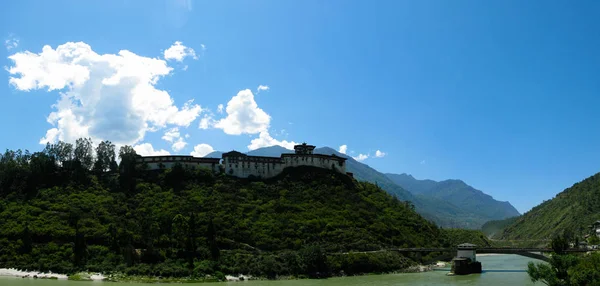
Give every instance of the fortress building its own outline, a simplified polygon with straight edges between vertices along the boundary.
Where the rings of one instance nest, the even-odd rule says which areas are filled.
[[[136,163],[140,164],[147,163],[147,170],[155,170],[172,168],[176,163],[180,163],[182,166],[190,168],[197,168],[201,167],[209,169],[215,172],[218,172],[220,167],[220,158],[204,158],[182,155],[161,155],[157,156],[141,156],[136,159]]]
[[[148,169],[153,170],[164,168],[169,168],[178,162],[185,166],[193,168],[202,167],[210,169],[216,172],[224,170],[226,174],[241,178],[247,178],[251,177],[260,178],[269,178],[279,175],[286,167],[310,166],[328,169],[344,174],[352,175],[346,172],[346,158],[341,157],[334,154],[330,155],[314,154],[315,146],[304,144],[294,146],[295,153],[283,154],[279,157],[254,156],[250,156],[237,151],[226,152],[222,155],[222,159],[216,158],[199,158],[191,156],[151,156],[138,158],[138,163],[147,163]]]

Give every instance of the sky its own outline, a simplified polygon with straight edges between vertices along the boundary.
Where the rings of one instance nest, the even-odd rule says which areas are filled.
[[[189,154],[201,156],[213,150],[249,150],[272,145],[289,147],[302,142],[335,148],[383,172],[408,173],[419,179],[460,179],[502,201],[509,201],[522,213],[600,170],[600,1],[356,1],[348,0],[264,1],[118,0],[102,1],[17,1],[0,2],[0,67],[4,84],[0,84],[0,150],[13,149],[41,150],[47,142],[73,142],[80,137],[91,137],[96,143],[107,139],[119,146],[131,145],[141,154]]]

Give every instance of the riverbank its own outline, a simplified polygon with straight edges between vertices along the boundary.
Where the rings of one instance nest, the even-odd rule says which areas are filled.
[[[109,274],[86,272],[81,272],[70,275],[48,272],[48,273],[36,271],[21,270],[12,268],[0,268],[0,276],[34,279],[54,279],[78,281],[96,281],[115,282],[138,283],[198,283],[226,281],[230,282],[254,280],[291,280],[306,279],[309,277],[303,276],[279,276],[275,279],[269,279],[265,277],[258,277],[247,275],[224,275],[208,276],[204,278],[182,277],[171,277],[149,276],[129,275],[121,273]],[[362,276],[392,274],[415,273],[433,271],[433,268],[437,268],[445,266],[445,262],[440,262],[430,265],[414,265],[400,270],[387,273],[366,273],[359,275],[351,275],[354,276]],[[331,277],[348,277],[342,273]]]
[[[27,278],[32,278],[37,279],[35,278],[50,279],[68,279],[68,276],[64,274],[59,274],[51,272],[47,273],[35,271],[25,271],[12,268],[0,268],[0,276],[16,277]]]

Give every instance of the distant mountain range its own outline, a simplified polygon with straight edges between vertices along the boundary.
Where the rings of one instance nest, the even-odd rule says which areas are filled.
[[[450,180],[439,182],[428,180],[416,180],[411,175],[384,174],[363,163],[357,161],[350,156],[341,153],[330,147],[321,147],[314,150],[316,154],[335,155],[347,158],[347,171],[352,173],[357,180],[367,181],[376,184],[382,189],[404,201],[410,201],[421,215],[441,226],[447,228],[458,228],[479,229],[487,220],[498,220],[519,215],[518,211],[509,203],[496,201],[490,196],[470,186],[459,180]],[[264,156],[277,157],[284,153],[291,153],[295,152],[280,146],[272,146],[254,150],[246,153],[253,156]],[[213,158],[222,156],[223,152],[216,151],[204,156]]]
[[[386,174],[392,181],[418,197],[433,198],[439,199],[459,207],[463,210],[481,217],[481,225],[488,221],[502,219],[510,217],[518,216],[521,214],[508,202],[501,202],[494,199],[489,195],[468,185],[464,182],[460,180],[446,180],[438,182],[431,180],[418,180],[408,174]]]

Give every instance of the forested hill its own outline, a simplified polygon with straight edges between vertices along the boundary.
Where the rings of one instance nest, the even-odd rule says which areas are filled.
[[[396,253],[383,253],[379,255],[340,255],[328,257],[325,253],[376,250],[396,247],[449,246],[447,234],[417,214],[410,205],[392,197],[375,185],[354,180],[345,175],[311,167],[289,168],[279,177],[265,181],[248,181],[210,172],[204,169],[190,170],[177,166],[170,170],[155,172],[141,170],[133,164],[136,154],[131,147],[125,146],[119,150],[120,164],[116,163],[114,145],[106,141],[94,149],[91,140],[80,139],[75,146],[61,142],[36,153],[7,151],[0,159],[0,266],[68,273],[80,270],[99,271],[117,271],[133,274],[176,276],[234,273],[269,276],[343,272],[347,274],[398,270],[411,264],[410,260]]]
[[[600,220],[600,172],[582,181],[577,183],[558,194],[552,199],[544,202],[518,218],[511,224],[506,227],[501,234],[495,236],[504,239],[550,239],[555,235],[566,233],[583,235],[589,231],[588,226],[592,224],[595,220]]]
[[[362,163],[347,155],[328,147],[315,148],[314,153],[329,155],[334,154],[341,157],[347,158],[347,171],[352,172],[357,180],[369,182],[377,185],[382,189],[401,200],[406,201],[415,206],[416,211],[427,219],[445,228],[458,228],[479,229],[483,223],[489,220],[505,218],[519,214],[508,202],[499,202],[487,195],[465,184],[460,186],[440,182],[430,181],[434,186],[442,186],[441,192],[434,194],[413,194],[411,186],[405,186],[394,181],[395,177],[391,177],[376,170],[366,164]],[[277,157],[284,153],[291,153],[295,151],[279,146],[272,146],[254,150],[247,153],[248,155]],[[219,157],[223,152],[215,151],[205,157]],[[416,180],[412,179],[419,184],[430,180]],[[448,199],[448,193],[452,194]]]

